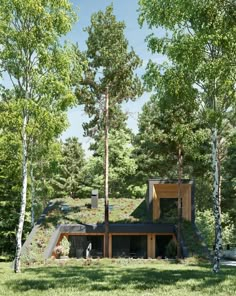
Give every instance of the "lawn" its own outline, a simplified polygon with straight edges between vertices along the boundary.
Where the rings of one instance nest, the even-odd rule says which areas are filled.
[[[169,296],[174,295],[188,296],[195,295],[220,295],[224,296],[231,295],[235,295],[236,283],[236,268],[232,267],[222,267],[221,272],[215,276],[212,272],[211,268],[208,264],[202,265],[179,264],[167,263],[160,260],[149,260],[121,259],[111,260],[104,259],[91,261],[83,260],[73,260],[52,262],[47,266],[38,266],[27,268],[23,268],[21,274],[14,274],[10,267],[10,263],[0,263],[0,296],[6,296],[28,295],[39,296],[54,295],[60,296],[89,295],[93,296],[104,295],[120,296],[153,295]]]

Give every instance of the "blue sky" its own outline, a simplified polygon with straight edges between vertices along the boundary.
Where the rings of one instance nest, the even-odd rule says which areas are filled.
[[[107,6],[113,3],[114,10],[117,20],[124,21],[126,25],[125,34],[130,46],[132,46],[137,54],[138,54],[143,61],[143,66],[137,71],[138,75],[142,76],[144,73],[146,65],[149,59],[155,60],[159,63],[163,61],[163,57],[157,54],[153,56],[147,49],[147,47],[144,41],[147,35],[152,32],[145,26],[141,29],[138,23],[138,0],[71,0],[71,1],[75,7],[79,7],[79,13],[78,11],[79,18],[78,22],[74,25],[72,31],[65,37],[72,42],[78,42],[80,49],[85,51],[86,45],[87,33],[83,32],[84,27],[89,26],[91,15],[100,10],[104,11]],[[83,146],[86,150],[89,146],[90,140],[89,138],[84,138],[83,135],[82,123],[88,119],[81,106],[69,110],[68,117],[71,126],[63,133],[62,138],[63,140],[68,137],[74,136],[78,137],[80,142],[82,142]],[[137,121],[138,115],[144,103],[148,100],[149,94],[146,93],[134,102],[129,102],[123,105],[123,110],[129,114],[128,125],[134,132],[137,132]],[[163,30],[157,30],[156,33],[163,35]]]

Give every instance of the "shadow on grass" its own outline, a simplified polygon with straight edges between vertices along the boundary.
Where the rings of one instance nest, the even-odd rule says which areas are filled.
[[[100,265],[82,266],[62,266],[48,267],[30,268],[24,271],[25,279],[10,281],[6,283],[8,287],[16,292],[21,292],[31,290],[37,290],[41,291],[50,289],[71,288],[80,291],[104,291],[123,290],[130,287],[140,291],[150,289],[157,289],[163,286],[167,286],[170,290],[175,288],[176,285],[180,285],[190,291],[197,290],[212,289],[226,280],[230,276],[235,277],[236,273],[236,268],[225,267],[219,275],[214,275],[208,267],[194,268],[189,267],[185,269],[176,265],[176,268],[170,267],[160,268],[156,265],[152,267],[141,267],[137,265],[133,266],[119,266],[115,264],[107,266]],[[234,287],[232,287],[232,294],[234,291]],[[226,288],[230,289],[229,284]]]

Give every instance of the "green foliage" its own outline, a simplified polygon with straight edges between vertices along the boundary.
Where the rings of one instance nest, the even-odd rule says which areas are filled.
[[[61,142],[56,140],[52,140],[48,145],[43,146],[43,150],[38,159],[36,158],[33,163],[34,173],[36,197],[35,204],[36,217],[39,217],[46,206],[48,201],[53,198],[54,198],[56,194],[55,189],[53,185],[53,181],[55,177],[59,171],[59,165],[63,158],[61,148]]]
[[[83,168],[85,164],[85,157],[84,152],[81,145],[78,141],[78,139],[74,137],[75,138],[70,138],[66,139],[65,143],[62,144],[61,149],[62,149],[61,153],[62,153],[60,162],[58,164],[58,170],[54,176],[52,176],[53,180],[51,182],[54,188],[55,195],[59,197],[59,196],[63,197],[65,196],[78,197],[82,191],[82,187],[84,186],[83,181]]]
[[[113,129],[109,136],[109,187],[111,197],[136,197],[141,195],[143,191],[140,187],[134,189],[134,184],[132,184],[133,178],[135,174],[137,166],[135,160],[132,156],[133,148],[131,144],[131,135],[130,131],[126,129],[121,129],[117,130]],[[102,197],[104,191],[103,187],[104,181],[104,139],[102,136],[91,148],[95,149],[94,154],[90,159],[87,164],[85,168],[84,175],[84,183],[87,184],[87,188],[90,193],[92,189],[95,188],[99,189],[99,193]]]
[[[106,8],[105,12],[100,11],[92,15],[91,20],[91,25],[84,30],[88,33],[87,46],[87,50],[84,54],[88,60],[88,66],[85,72],[85,77],[77,89],[77,95],[80,103],[85,104],[85,110],[90,116],[94,116],[94,125],[98,121],[100,116],[99,111],[99,102],[107,87],[109,88],[109,96],[113,107],[116,108],[116,104],[122,103],[124,100],[133,99],[141,94],[142,90],[140,81],[134,71],[141,65],[141,61],[135,53],[133,49],[128,50],[128,42],[125,38],[124,32],[125,26],[124,22],[117,21],[111,5]],[[113,121],[111,115],[110,123]],[[113,109],[111,106],[111,113]]]
[[[236,32],[233,24],[235,19],[235,4],[227,1],[217,1],[211,0],[206,2],[198,1],[192,1],[164,0],[156,1],[140,0],[140,25],[146,22],[151,29],[160,26],[166,30],[166,36],[159,37],[152,34],[147,37],[148,47],[154,53],[160,53],[165,54],[170,61],[160,66],[152,62],[149,62],[146,78],[147,85],[155,90],[159,87],[160,78],[158,73],[165,73],[167,67],[166,64],[180,68],[183,73],[187,73],[188,79],[195,92],[197,100],[196,102],[201,112],[201,120],[205,127],[210,128],[217,127],[222,137],[223,127],[228,120],[234,121],[235,113],[235,101],[236,97],[235,88],[235,76],[234,57],[236,50]],[[187,86],[177,80],[177,84],[174,79],[170,85],[173,91],[178,93],[185,92]],[[191,108],[191,97],[188,104]],[[221,146],[218,152],[220,154]]]
[[[176,241],[172,239],[168,244],[166,248],[166,257],[169,258],[175,258],[176,256],[177,246]]]
[[[215,243],[215,236],[214,227],[211,227],[215,222],[213,214],[211,210],[206,210],[202,211],[197,211],[196,216],[196,223],[204,238],[207,244],[209,249],[212,249],[212,247]],[[222,225],[223,231],[222,233],[223,245],[235,243],[234,241],[234,237],[235,229],[234,224],[230,218],[229,213],[226,212],[221,214]]]
[[[68,237],[64,236],[63,237],[59,245],[57,245],[54,249],[54,253],[56,254],[56,258],[60,259],[62,255],[63,256],[67,256],[69,255],[70,247],[70,243],[67,238]]]
[[[189,256],[200,258],[204,258],[209,260],[208,246],[204,236],[204,234],[202,238],[197,235],[196,231],[191,222],[184,220],[181,224],[181,233],[184,243],[184,244],[187,248]]]
[[[129,50],[127,41],[124,34],[125,25],[123,22],[117,21],[111,5],[106,8],[105,12],[100,11],[92,15],[91,20],[91,25],[84,30],[88,33],[87,45],[87,49],[84,54],[89,63],[85,70],[84,77],[77,86],[76,93],[79,103],[84,105],[84,109],[91,119],[89,123],[84,124],[85,133],[95,139],[95,142],[100,141],[103,136],[104,126],[104,96],[107,91],[109,98],[109,129],[121,130],[125,127],[123,123],[126,119],[126,115],[122,111],[120,105],[123,101],[133,100],[142,94],[142,88],[140,79],[134,73],[137,68],[141,65],[141,61],[135,53],[133,49]]]
[[[62,247],[63,248],[62,255],[68,256],[69,255],[70,247],[70,243],[67,238],[68,237],[64,236],[60,243],[60,244]]]
[[[207,170],[202,172],[202,176],[199,174],[195,180],[195,195],[194,193],[195,200],[196,210],[203,211],[207,209],[211,209],[212,207],[212,178],[210,169],[210,165],[208,172]],[[194,170],[195,168],[195,163],[194,165]]]
[[[20,150],[20,139],[13,134],[7,133],[9,134],[1,134],[0,139],[0,234],[1,238],[0,243],[0,254],[4,253],[8,255],[12,256],[14,251],[15,245],[15,228],[18,222],[19,201],[20,197],[20,190],[21,172],[19,163],[21,159]]]
[[[38,245],[36,241],[33,241],[30,246],[26,248],[26,249],[22,255],[22,264],[27,266],[31,266],[35,264],[41,264],[44,262],[43,255],[41,252],[41,249],[38,248]]]
[[[0,73],[4,72],[11,83],[1,89],[0,106],[1,118],[4,118],[4,122],[1,126],[1,132],[5,134],[9,133],[21,138],[20,150],[24,154],[20,160],[22,173],[21,198],[20,214],[15,217],[19,220],[17,235],[17,242],[15,266],[15,270],[19,271],[19,264],[21,249],[21,242],[24,220],[28,220],[25,210],[27,203],[27,170],[28,160],[39,160],[43,145],[61,133],[66,124],[64,111],[75,102],[72,86],[71,74],[76,71],[81,74],[80,67],[74,67],[75,55],[71,47],[67,45],[61,45],[60,38],[69,31],[76,17],[68,0],[61,0],[57,1],[49,0],[26,1],[20,0],[2,0],[0,6]],[[17,167],[21,167],[18,162]]]
[[[158,52],[166,55],[169,60],[169,64],[182,69],[190,78],[192,88],[195,88],[196,96],[199,108],[203,116],[205,127],[210,128],[212,136],[213,196],[213,204],[215,219],[216,250],[214,260],[214,273],[219,271],[221,239],[221,232],[219,196],[221,193],[220,183],[221,179],[221,170],[219,174],[217,169],[220,169],[222,148],[219,144],[219,140],[222,136],[223,127],[226,121],[234,121],[235,115],[236,98],[235,83],[235,73],[236,33],[234,22],[236,18],[235,9],[235,3],[226,0],[220,1],[209,0],[209,1],[194,0],[190,1],[168,0],[164,0],[156,1],[140,0],[140,21],[141,25],[146,21],[150,28],[162,26],[166,31],[166,36],[160,38],[153,34],[149,35],[147,39],[149,49],[154,53]],[[155,73],[157,66],[150,61],[149,66],[148,80],[147,83],[152,84],[156,80],[156,76],[151,74]],[[177,92],[180,89],[177,82]],[[166,66],[161,66],[162,71]],[[184,85],[181,86],[185,89]]]
[[[226,156],[223,162],[223,169],[222,167],[224,177],[222,181],[222,206],[223,210],[228,212],[231,218],[234,222],[235,228],[236,230],[236,198],[235,200],[236,192],[236,136],[234,133],[230,138]],[[236,238],[236,233],[235,236]]]
[[[185,174],[188,173],[192,177],[193,173],[197,175],[200,167],[200,175],[209,167],[208,156],[202,155],[202,151],[208,140],[208,135],[198,119],[198,107],[196,103],[195,91],[191,86],[191,82],[185,74],[181,72],[181,69],[168,68],[164,74],[159,73],[157,68],[155,73],[159,78],[150,82],[153,75],[150,69],[145,75],[145,79],[146,83],[153,87],[156,93],[151,98],[149,102],[144,105],[143,110],[139,118],[139,132],[135,140],[136,149],[135,153],[139,161],[139,171],[142,172],[143,176],[176,178],[177,172],[177,166],[178,152],[180,148],[184,157]],[[173,84],[176,85],[175,89]]]

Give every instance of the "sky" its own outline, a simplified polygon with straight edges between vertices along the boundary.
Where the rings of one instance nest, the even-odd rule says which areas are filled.
[[[136,73],[141,77],[144,73],[148,60],[151,59],[160,63],[164,60],[163,56],[157,54],[153,55],[148,51],[145,41],[146,36],[152,32],[145,26],[141,29],[138,23],[138,0],[71,0],[75,8],[79,8],[78,14],[79,18],[78,22],[73,27],[71,32],[66,37],[67,40],[78,43],[81,50],[86,50],[86,45],[87,33],[83,31],[83,28],[90,25],[90,19],[92,14],[100,10],[104,11],[107,6],[113,3],[114,13],[118,21],[124,21],[126,25],[125,34],[130,46],[132,46],[137,54],[143,61],[143,66]],[[85,150],[89,149],[90,139],[83,137],[83,132],[82,123],[89,119],[84,112],[82,106],[79,107],[73,108],[68,111],[68,117],[70,126],[62,135],[62,140],[74,136],[78,137]],[[138,131],[137,123],[138,115],[143,105],[149,98],[150,94],[145,93],[142,97],[138,98],[135,102],[130,102],[123,104],[123,110],[129,114],[128,125],[135,133]],[[165,33],[161,30],[157,30],[155,33],[162,35]]]

